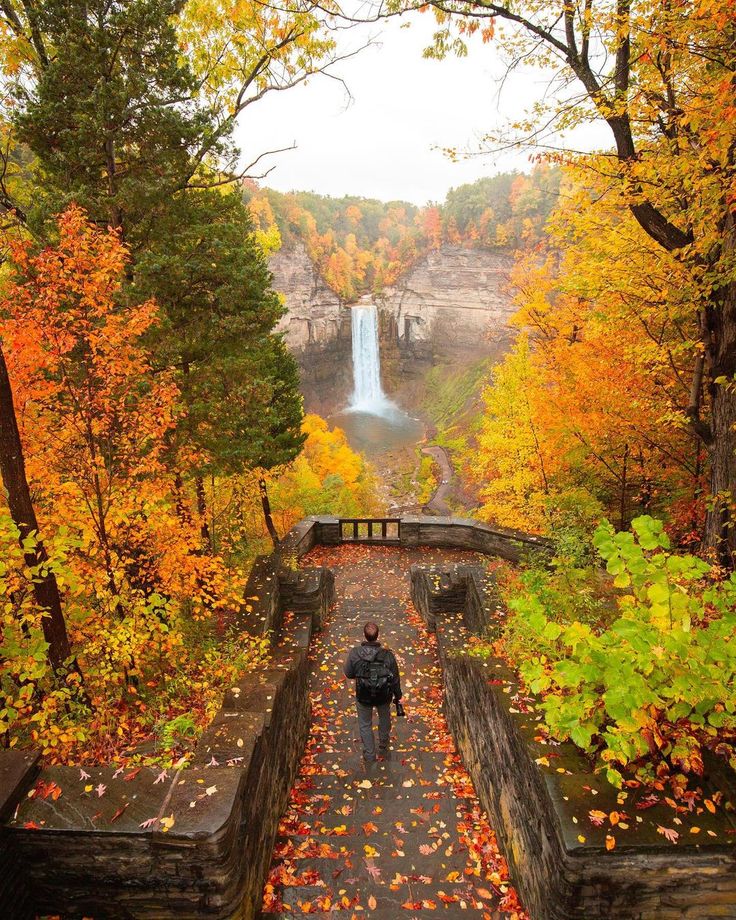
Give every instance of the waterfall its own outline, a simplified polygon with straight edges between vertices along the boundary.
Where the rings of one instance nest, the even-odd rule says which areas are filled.
[[[353,307],[351,311],[353,371],[354,377],[354,388],[349,409],[381,416],[394,407],[382,391],[380,376],[380,357],[378,333],[378,318],[376,305],[371,304]]]

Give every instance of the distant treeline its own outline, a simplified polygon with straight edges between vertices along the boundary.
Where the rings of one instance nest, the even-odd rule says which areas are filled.
[[[308,192],[282,193],[247,183],[244,194],[255,222],[263,236],[271,235],[273,244],[277,244],[276,233],[286,246],[301,240],[323,277],[333,290],[350,301],[365,292],[377,292],[391,284],[420,258],[443,243],[481,248],[515,248],[533,243],[542,236],[547,219],[557,202],[560,184],[560,169],[542,164],[535,167],[530,174],[504,173],[450,190],[443,204],[430,204],[421,208],[403,201],[385,202],[353,196],[335,198]]]

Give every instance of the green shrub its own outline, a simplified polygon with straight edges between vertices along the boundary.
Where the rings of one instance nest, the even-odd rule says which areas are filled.
[[[512,611],[508,628],[511,637],[522,635],[528,647],[536,643],[536,653],[519,662],[520,674],[533,692],[542,693],[545,721],[553,737],[570,740],[599,759],[612,783],[620,786],[624,769],[632,768],[642,780],[669,779],[676,794],[686,788],[688,774],[702,774],[702,748],[711,748],[736,763],[736,574],[725,580],[697,556],[673,554],[661,522],[645,516],[634,520],[631,532],[616,533],[607,521],[596,529],[594,541],[617,590],[614,615],[602,624],[579,616],[571,617],[560,610],[559,572],[531,582],[508,603]]]

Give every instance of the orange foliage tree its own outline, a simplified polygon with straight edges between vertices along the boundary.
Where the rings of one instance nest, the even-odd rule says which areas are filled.
[[[73,716],[53,693],[30,696],[5,719],[28,731],[54,756],[69,756],[74,743],[88,742],[82,757],[114,738],[134,739],[145,727],[145,693],[181,668],[194,679],[200,664],[188,624],[202,617],[222,617],[239,604],[245,575],[219,557],[199,554],[199,533],[177,516],[167,461],[167,437],[179,413],[178,390],[166,374],[155,373],[139,339],[157,320],[156,304],[124,302],[123,283],[128,255],[115,230],[101,231],[89,223],[82,209],[72,206],[58,219],[58,243],[35,253],[28,243],[13,242],[14,271],[0,304],[0,334],[6,344],[29,479],[46,527],[50,563],[61,585],[73,651],[78,657],[95,714],[82,730],[62,728]],[[43,612],[31,605],[3,636],[3,683],[22,691],[21,666],[26,643],[32,643]],[[0,594],[19,576],[11,569],[0,574]],[[171,704],[187,707],[187,693]],[[4,526],[3,533],[11,541],[13,531]],[[35,679],[46,679],[42,668]]]
[[[622,528],[638,513],[666,513],[679,540],[696,540],[703,521],[704,451],[686,425],[687,365],[694,343],[688,336],[687,314],[690,284],[687,272],[676,259],[663,257],[613,195],[601,196],[591,189],[589,177],[569,171],[565,179],[564,201],[550,221],[550,240],[544,249],[529,253],[517,263],[514,276],[520,308],[514,320],[526,333],[495,374],[485,394],[485,411],[476,439],[482,463],[467,463],[481,490],[483,516],[511,525],[546,530],[575,515],[581,525],[605,513]]]

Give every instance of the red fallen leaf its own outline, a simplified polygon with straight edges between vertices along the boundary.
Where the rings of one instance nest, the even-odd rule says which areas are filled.
[[[22,826],[26,829],[40,829],[40,825],[33,821],[28,821]]]
[[[62,789],[54,782],[46,782],[40,779],[33,791],[33,797],[37,795],[44,799],[48,799],[50,797],[55,801],[62,795]]]
[[[422,901],[412,901],[408,900],[401,904],[401,908],[408,910],[422,910]]]
[[[636,808],[639,810],[644,810],[650,808],[659,803],[659,797],[655,795],[651,794],[639,800],[636,804]]]
[[[485,888],[477,888],[476,891],[479,896],[487,900],[491,900],[495,897],[492,892]]]
[[[369,835],[378,831],[378,827],[372,822],[367,822],[362,824],[362,828],[365,834]]]
[[[110,823],[115,822],[124,812],[127,808],[130,803],[127,802],[117,809],[117,810],[110,819]]]

